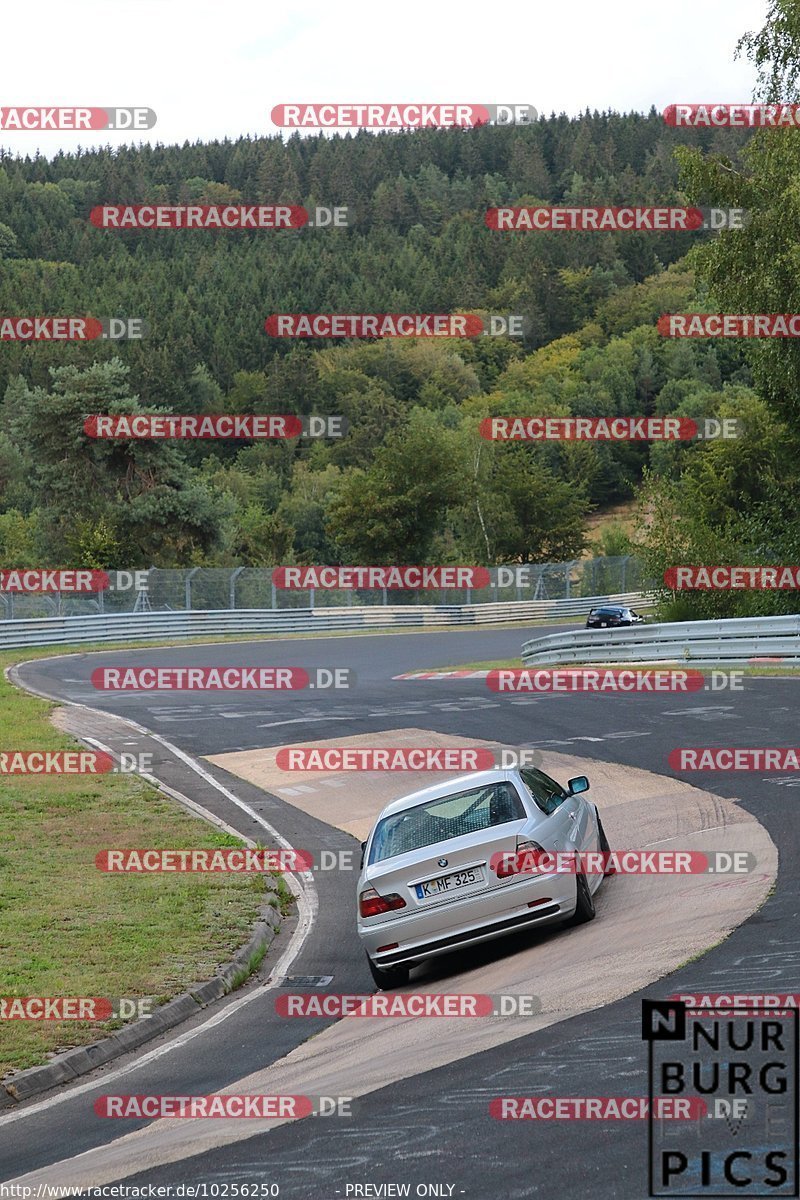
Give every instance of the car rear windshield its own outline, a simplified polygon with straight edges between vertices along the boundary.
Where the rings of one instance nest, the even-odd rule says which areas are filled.
[[[369,858],[371,864],[434,844],[510,822],[525,819],[527,814],[514,786],[505,782],[497,782],[439,798],[389,816],[380,821],[375,832]]]

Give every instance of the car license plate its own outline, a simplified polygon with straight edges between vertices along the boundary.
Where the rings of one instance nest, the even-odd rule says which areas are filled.
[[[478,866],[420,883],[415,885],[417,898],[422,899],[432,898],[446,893],[453,892],[463,887],[484,881],[484,872],[482,866]]]

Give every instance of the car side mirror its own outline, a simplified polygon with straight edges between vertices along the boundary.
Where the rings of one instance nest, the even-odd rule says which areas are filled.
[[[571,796],[588,791],[590,786],[587,776],[580,776],[569,780],[567,785],[568,789],[568,795]]]
[[[363,869],[365,853],[367,842],[365,841],[360,843],[361,852],[361,856],[360,860],[359,869]]]

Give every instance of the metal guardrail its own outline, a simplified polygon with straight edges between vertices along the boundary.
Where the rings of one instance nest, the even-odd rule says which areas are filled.
[[[550,617],[584,616],[592,606],[608,603],[648,606],[648,599],[637,592],[565,600],[508,602],[466,605],[370,606],[339,608],[273,610],[266,609],[202,611],[149,612],[41,618],[0,622],[0,648],[6,648],[229,635],[246,635],[449,625],[469,625],[528,621]]]
[[[744,663],[756,658],[774,658],[784,661],[800,661],[800,615],[770,616],[643,625],[613,629],[572,631],[529,640],[523,646],[522,661],[527,666],[567,663],[599,663],[676,661],[707,665],[725,662]]]

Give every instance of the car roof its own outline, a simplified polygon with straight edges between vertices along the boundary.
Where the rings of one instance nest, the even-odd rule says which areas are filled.
[[[390,803],[379,814],[378,821],[398,812],[475,787],[486,786],[492,783],[513,781],[517,775],[516,769],[504,769],[496,768],[463,775],[404,796]]]

